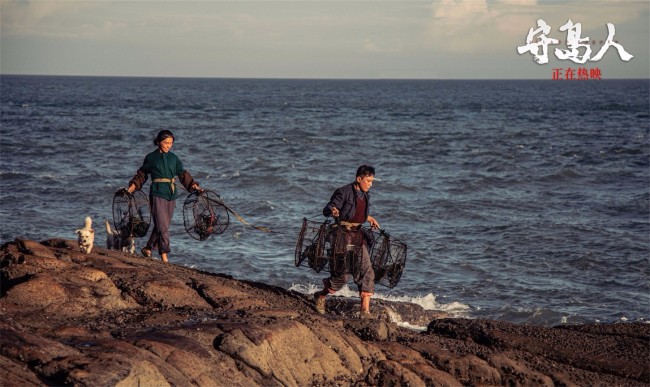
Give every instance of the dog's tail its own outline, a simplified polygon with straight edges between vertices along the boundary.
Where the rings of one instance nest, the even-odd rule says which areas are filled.
[[[85,219],[85,228],[90,230],[91,233],[94,233],[94,229],[92,229],[92,220],[90,216],[87,216]]]

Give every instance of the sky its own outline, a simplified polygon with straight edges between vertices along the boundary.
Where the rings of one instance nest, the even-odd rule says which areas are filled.
[[[592,74],[600,73],[602,79],[650,78],[650,0],[537,0],[319,1],[162,1],[158,0],[136,1],[0,0],[0,74],[249,78],[421,79],[552,79],[553,75],[584,69]],[[560,29],[570,20],[581,25],[580,39],[590,37],[591,59],[601,49],[608,36],[607,22],[615,26],[615,41],[634,57],[625,62],[614,47],[609,47],[602,59],[581,64],[557,56],[553,49],[567,50],[568,31]],[[551,28],[548,37],[560,42],[550,46],[547,64],[536,63],[532,52],[518,53],[517,48],[525,45],[529,29],[537,29],[540,19]]]

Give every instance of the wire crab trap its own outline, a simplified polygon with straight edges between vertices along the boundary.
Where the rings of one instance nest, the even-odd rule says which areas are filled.
[[[371,252],[371,260],[373,269],[375,273],[375,283],[391,288],[395,287],[399,281],[405,267],[407,251],[407,245],[401,242],[387,233],[381,230],[378,235],[374,235],[375,242]]]
[[[334,226],[330,234],[331,242],[331,251],[329,263],[331,273],[350,273],[356,278],[360,271],[362,250],[364,243],[364,236],[361,228],[351,230],[341,226]]]
[[[361,253],[363,238],[361,231],[349,231],[336,225],[331,225],[328,220],[323,223],[314,222],[304,218],[301,229],[299,233],[295,251],[295,267],[306,266],[312,269],[317,273],[323,271],[338,273],[344,272],[356,275],[360,269],[360,260],[356,259]]]
[[[139,238],[146,236],[151,220],[150,204],[147,196],[140,189],[130,194],[126,188],[121,188],[115,192],[112,205],[113,221],[113,225],[122,238],[134,237]]]
[[[306,266],[311,268],[318,273],[328,264],[328,258],[329,242],[326,241],[326,237],[329,233],[331,226],[328,222],[322,223],[314,222],[307,219],[303,218],[302,226],[298,236],[295,252],[295,267]]]
[[[192,238],[202,241],[214,234],[221,234],[226,230],[230,222],[228,210],[218,194],[213,191],[206,190],[192,192],[186,199],[183,206],[183,215],[185,230]]]

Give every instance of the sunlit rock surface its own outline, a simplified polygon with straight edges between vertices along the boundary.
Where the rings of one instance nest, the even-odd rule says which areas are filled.
[[[329,315],[317,315],[308,296],[269,285],[233,279],[228,275],[203,272],[95,247],[90,255],[80,253],[74,240],[53,239],[39,243],[25,239],[6,244],[0,249],[1,283],[0,314],[0,381],[7,386],[44,385],[80,385],[105,386],[158,385],[246,386],[261,385],[357,385],[464,386],[468,385],[555,386],[646,386],[650,384],[650,325],[642,323],[549,327],[515,325],[499,321],[450,319],[442,313],[422,310],[418,305],[372,300],[373,320],[357,320],[357,301],[334,297],[328,300]],[[428,327],[422,331],[402,328],[392,321],[396,316],[411,325]]]

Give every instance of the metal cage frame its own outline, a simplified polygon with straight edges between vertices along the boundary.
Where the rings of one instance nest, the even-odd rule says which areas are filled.
[[[193,238],[200,241],[207,240],[210,236],[221,234],[228,228],[230,222],[229,211],[218,194],[213,191],[207,190],[191,192],[185,200],[183,206],[183,215],[184,227],[187,233]]]
[[[130,238],[128,237],[142,238],[146,235],[151,223],[151,210],[149,197],[140,190],[137,190],[130,194],[126,188],[120,188],[115,193],[113,198],[112,207],[113,223],[115,230],[119,233],[122,238]]]
[[[367,228],[347,229],[342,226],[327,221],[320,223],[303,218],[302,226],[299,232],[295,251],[294,262],[296,267],[306,266],[318,273],[324,271],[331,273],[348,273],[356,276],[359,272],[363,246],[367,247],[375,276],[375,283],[391,288],[395,287],[401,278],[406,263],[407,245],[394,238],[382,230],[377,233]],[[369,236],[372,240],[367,240],[365,236]]]

